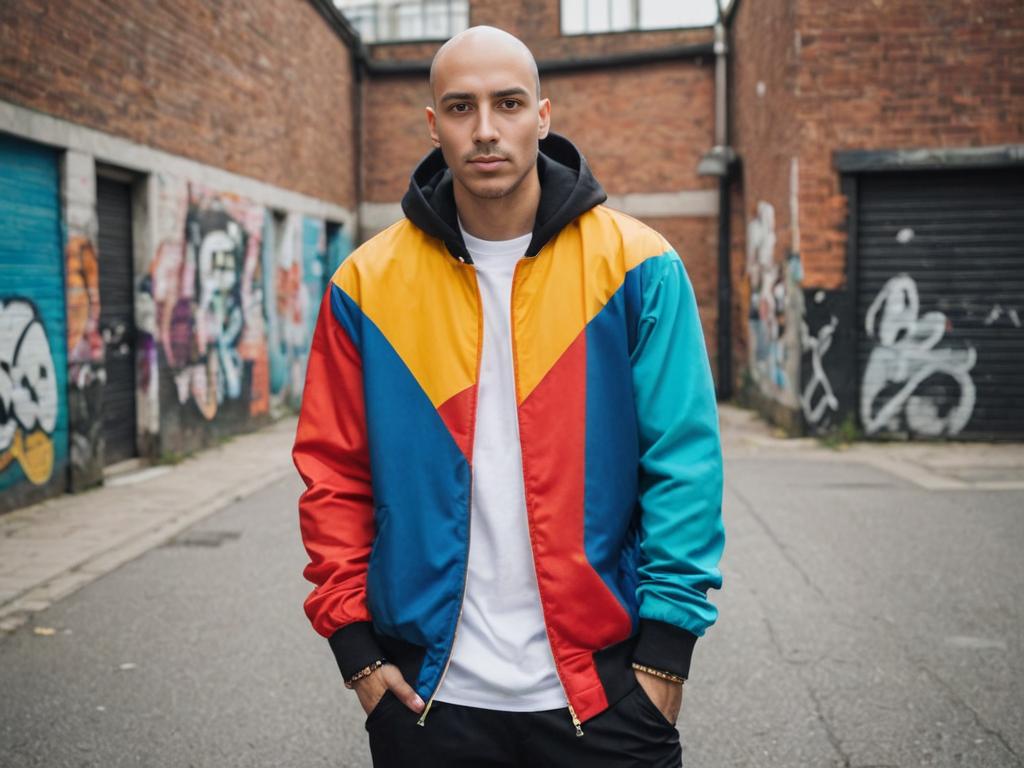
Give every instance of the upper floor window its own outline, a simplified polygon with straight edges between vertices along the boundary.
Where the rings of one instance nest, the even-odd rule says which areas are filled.
[[[367,43],[383,42],[429,40],[445,40],[468,27],[469,0],[334,0],[335,5],[344,14]]]
[[[717,0],[561,0],[561,23],[563,35],[592,34],[623,31],[633,31],[712,26],[717,21],[719,10]]]

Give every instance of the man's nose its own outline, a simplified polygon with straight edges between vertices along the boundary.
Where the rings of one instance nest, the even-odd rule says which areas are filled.
[[[499,138],[496,124],[491,111],[488,107],[482,107],[478,112],[478,117],[475,128],[474,140],[478,143],[489,143],[494,142]]]

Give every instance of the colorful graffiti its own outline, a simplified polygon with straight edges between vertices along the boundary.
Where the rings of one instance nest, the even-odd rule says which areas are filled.
[[[140,330],[140,400],[153,399],[157,381],[167,375],[178,406],[193,409],[204,422],[218,420],[230,409],[233,418],[260,415],[300,405],[308,350],[327,276],[328,259],[341,261],[349,249],[336,226],[329,230],[324,221],[292,213],[278,216],[247,200],[192,185],[175,187],[173,180],[166,180],[165,207],[160,245],[148,275],[141,282],[140,300],[136,309]]]
[[[103,467],[102,390],[107,377],[104,365],[105,345],[99,328],[100,317],[99,266],[96,249],[91,239],[83,234],[69,237],[65,250],[65,277],[69,387],[68,393],[70,453],[73,488],[85,487],[101,480]]]
[[[966,426],[974,410],[976,391],[970,372],[978,359],[974,347],[963,349],[937,348],[947,329],[947,315],[934,310],[920,316],[920,302],[916,281],[909,274],[900,274],[888,280],[872,302],[866,314],[865,327],[868,338],[877,339],[877,345],[872,348],[862,379],[860,410],[865,433],[872,434],[883,430],[900,431],[905,427],[909,432],[926,436],[955,435]],[[942,386],[932,386],[926,392],[921,389],[929,381],[945,380]]]
[[[757,215],[748,223],[747,240],[747,273],[751,289],[748,322],[752,344],[752,372],[756,380],[782,401],[791,401],[796,406],[795,383],[798,379],[799,358],[795,352],[799,347],[798,326],[787,322],[788,317],[799,318],[802,312],[802,293],[794,289],[802,279],[801,264],[797,253],[790,253],[784,265],[775,259],[776,238],[774,206],[762,200],[757,207]]]
[[[49,480],[53,472],[55,461],[53,434],[57,425],[60,400],[57,371],[41,317],[34,304],[26,299],[14,298],[0,301],[0,472],[5,472],[13,463],[19,465],[30,483],[40,486]]]
[[[181,229],[165,238],[159,248],[146,286],[151,293],[160,353],[171,375],[178,403],[183,406],[191,402],[204,420],[212,421],[227,404],[241,404],[248,415],[266,413],[268,404],[266,348],[264,326],[264,304],[260,257],[264,209],[234,196],[214,194],[190,185]],[[151,381],[152,371],[139,376],[143,388]],[[147,340],[143,337],[141,355],[146,359]]]
[[[274,311],[268,314],[268,343],[270,367],[270,392],[276,406],[298,407],[303,389],[307,356],[321,296],[326,287],[327,242],[325,225],[321,221],[293,215],[284,218],[276,252],[268,245],[264,250],[268,295],[274,295]]]

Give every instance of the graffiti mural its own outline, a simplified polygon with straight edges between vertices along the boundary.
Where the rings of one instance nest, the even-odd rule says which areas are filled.
[[[856,392],[855,364],[856,360],[854,330],[848,319],[851,309],[849,292],[844,290],[804,289],[804,314],[801,320],[801,380],[800,407],[806,427],[813,433],[825,435],[855,414]]]
[[[752,372],[756,380],[777,398],[796,406],[795,390],[799,360],[795,350],[799,349],[798,324],[788,322],[788,318],[799,318],[801,314],[802,293],[796,288],[802,279],[802,267],[797,253],[790,253],[784,264],[776,260],[775,209],[770,203],[762,201],[757,205],[757,215],[748,223],[747,240],[747,274],[751,290],[748,321],[752,346]]]
[[[161,361],[168,369],[179,406],[192,405],[203,420],[213,421],[224,408],[232,405],[248,416],[267,412],[266,356],[260,251],[264,209],[234,196],[220,195],[190,186],[180,231],[172,233],[160,245],[149,276],[144,284],[152,298]],[[152,382],[152,370],[140,375],[140,389]],[[147,339],[143,336],[140,354],[147,361]]]
[[[883,431],[904,431],[925,436],[956,435],[968,424],[975,406],[976,390],[970,373],[977,360],[975,348],[957,349],[939,346],[947,330],[947,315],[931,310],[920,317],[920,301],[915,280],[909,274],[900,274],[888,280],[872,302],[866,314],[865,329],[868,338],[876,340],[865,368],[861,385],[860,415],[865,432],[871,434]]]
[[[821,423],[828,412],[838,410],[839,404],[822,360],[831,347],[833,339],[838,323],[838,318],[832,316],[827,324],[820,327],[813,336],[804,320],[801,325],[802,350],[810,356],[811,373],[801,395],[801,407],[805,418],[810,424],[817,425]]]
[[[338,243],[330,253],[339,260],[348,254],[339,227],[296,213],[276,213],[247,199],[163,175],[156,180],[155,254],[138,283],[135,311],[138,334],[137,398],[143,435],[151,451],[189,451],[209,443],[211,439],[246,427],[251,419],[274,415],[299,406],[310,341],[326,280],[329,232]]]
[[[53,474],[55,462],[54,432],[57,425],[60,400],[57,369],[41,317],[35,305],[29,299],[0,299],[0,473],[4,473],[13,465],[18,465],[29,482],[35,485],[46,484]]]
[[[321,297],[326,287],[327,244],[325,227],[322,221],[295,215],[284,217],[277,253],[270,246],[264,249],[267,279],[272,277],[272,285],[268,279],[267,290],[274,293],[273,311],[268,318],[268,339],[270,370],[270,392],[276,406],[298,407],[303,389],[307,356]]]
[[[95,483],[101,478],[103,465],[102,392],[106,377],[104,362],[104,342],[99,329],[100,314],[99,266],[96,249],[91,239],[83,235],[70,236],[65,249],[65,277],[69,390],[68,397],[70,436],[70,455],[72,471],[72,488],[81,488]]]

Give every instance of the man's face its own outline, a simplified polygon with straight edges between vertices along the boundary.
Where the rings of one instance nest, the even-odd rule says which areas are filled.
[[[547,135],[550,118],[550,103],[546,98],[538,103],[535,73],[528,59],[518,50],[497,50],[475,41],[446,52],[436,67],[434,83],[435,108],[427,108],[427,120],[435,146],[439,146],[456,182],[475,197],[490,199],[505,197],[515,191],[535,166],[539,140]]]

